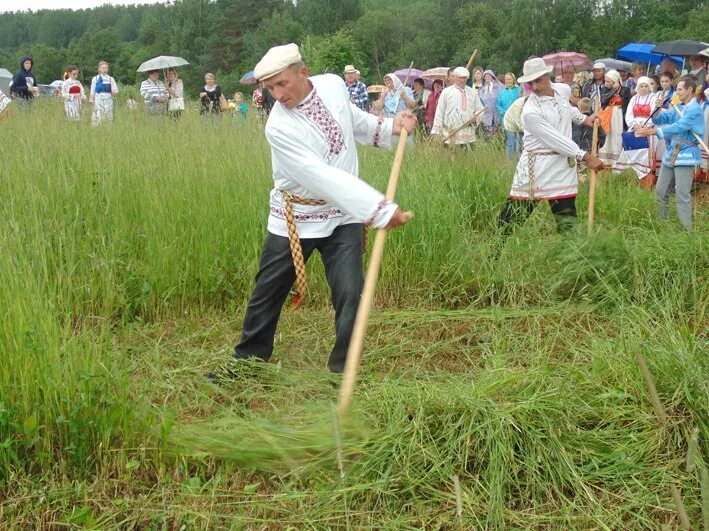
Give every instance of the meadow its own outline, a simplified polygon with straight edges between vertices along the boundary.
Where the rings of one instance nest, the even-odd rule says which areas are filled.
[[[310,298],[302,309],[282,314],[273,362],[217,387],[202,375],[225,361],[238,336],[264,236],[271,179],[269,150],[257,121],[205,120],[190,112],[178,122],[149,118],[121,107],[114,123],[94,129],[87,123],[66,123],[60,108],[46,101],[27,114],[17,109],[0,124],[0,183],[0,520],[3,529],[672,529],[680,526],[670,488],[678,486],[694,529],[709,528],[709,333],[709,212],[706,189],[697,190],[694,235],[685,234],[673,213],[669,223],[655,219],[653,196],[624,174],[600,176],[594,233],[586,235],[587,184],[580,185],[578,231],[567,237],[558,236],[546,204],[505,242],[496,234],[496,219],[514,172],[499,142],[480,146],[470,154],[421,145],[406,152],[397,194],[398,203],[416,213],[413,222],[390,233],[351,418],[342,426],[330,415],[339,390],[325,366],[334,333],[328,290],[318,257],[308,263]],[[384,190],[394,152],[365,147],[359,151],[363,178]],[[657,419],[635,358],[645,356],[668,416],[664,424]]]

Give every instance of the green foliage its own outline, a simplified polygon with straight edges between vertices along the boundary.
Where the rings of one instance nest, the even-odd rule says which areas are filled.
[[[350,29],[343,29],[334,34],[322,37],[307,36],[302,46],[302,54],[306,63],[314,73],[341,73],[345,64],[360,64],[364,61]]]
[[[230,84],[252,68],[269,47],[288,42],[303,44],[316,59],[313,70],[339,72],[347,62],[353,62],[369,82],[376,82],[386,73],[406,66],[413,60],[417,68],[465,64],[474,48],[480,50],[477,64],[497,70],[518,72],[526,57],[561,50],[580,50],[594,58],[613,55],[616,49],[629,41],[658,41],[682,38],[706,40],[709,23],[706,0],[557,0],[545,2],[534,0],[301,0],[176,0],[167,4],[132,6],[104,6],[82,11],[60,10],[0,14],[0,66],[16,71],[15,59],[39,44],[50,48],[38,48],[41,60],[36,64],[40,84],[59,78],[67,62],[78,63],[84,68],[84,80],[93,74],[98,56],[114,65],[112,73],[120,83],[134,83],[141,78],[134,72],[139,64],[155,55],[181,55],[192,64],[182,74],[188,93],[196,92],[206,71],[217,73]]]

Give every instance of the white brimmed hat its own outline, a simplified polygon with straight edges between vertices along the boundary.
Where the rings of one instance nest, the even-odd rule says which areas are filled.
[[[544,75],[549,74],[553,71],[553,66],[547,66],[545,62],[542,58],[533,58],[526,61],[523,66],[523,75],[517,79],[519,83],[527,83],[535,80]]]
[[[344,73],[356,73],[357,71],[353,65],[346,65],[344,69]]]
[[[302,61],[302,57],[296,44],[292,43],[286,45],[278,46],[271,48],[258,63],[254,70],[254,76],[259,82],[280,73],[290,66]]]

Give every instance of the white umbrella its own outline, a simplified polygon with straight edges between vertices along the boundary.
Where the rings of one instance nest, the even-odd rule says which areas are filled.
[[[180,57],[170,56],[159,56],[142,63],[136,72],[144,72],[188,65],[190,64],[184,59]]]

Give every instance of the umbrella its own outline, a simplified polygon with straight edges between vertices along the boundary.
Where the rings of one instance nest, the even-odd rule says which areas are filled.
[[[656,45],[652,43],[628,43],[616,51],[617,56],[627,60],[645,63],[651,65],[658,65],[667,55],[660,53],[652,52]],[[672,60],[679,64],[682,64],[682,57],[678,56],[669,56]]]
[[[257,82],[256,77],[255,79],[254,71],[252,70],[243,75],[239,81],[239,83],[247,85],[256,84]]]
[[[660,43],[652,50],[653,52],[667,55],[688,56],[697,55],[709,46],[709,44],[703,42],[688,40],[677,40],[673,41],[668,41]]]
[[[629,62],[615,59],[611,58],[606,58],[602,59],[598,59],[596,62],[600,62],[605,64],[607,70],[613,69],[625,71],[630,72],[632,68],[632,64]]]
[[[554,67],[554,75],[561,75],[565,68],[570,67],[574,72],[587,71],[592,68],[592,63],[588,56],[584,54],[576,52],[558,52],[549,54],[542,57],[547,65]]]
[[[189,63],[184,59],[180,57],[168,56],[159,56],[142,63],[136,72],[146,72],[156,70],[172,68],[182,66],[189,65]]]
[[[400,69],[393,72],[401,81],[403,83],[407,83],[407,86],[413,86],[414,79],[421,77],[424,72],[418,69],[412,68],[409,76],[409,71],[408,67],[403,69]],[[428,81],[429,85],[432,84],[432,81]],[[426,82],[425,78],[424,80],[425,84]]]
[[[437,80],[448,81],[448,75],[449,67],[436,67],[427,70],[423,72],[420,76],[424,79]]]
[[[367,87],[367,92],[370,93],[381,93],[387,90],[386,86],[384,85],[372,85]]]
[[[6,69],[0,67],[0,88],[4,93],[9,94],[9,86],[11,81],[13,77],[12,73]]]

